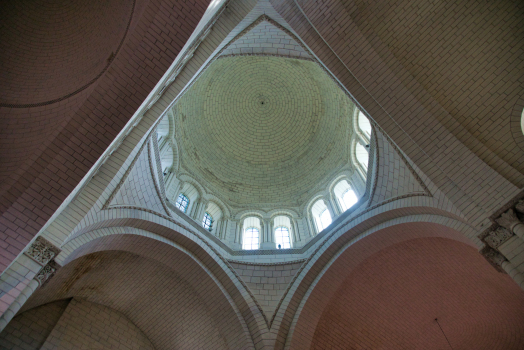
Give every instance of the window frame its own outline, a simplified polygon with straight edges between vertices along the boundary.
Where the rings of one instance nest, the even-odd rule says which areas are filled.
[[[205,212],[203,217],[202,226],[207,230],[210,232],[212,231],[214,220],[212,216],[207,212]],[[207,228],[206,226],[207,224]],[[207,222],[208,221],[210,222]]]
[[[290,247],[285,247],[284,243],[285,245],[284,239],[282,239],[281,245],[282,243],[282,248],[280,249],[291,249],[291,230],[289,227],[282,225],[279,226],[274,229],[274,231],[275,243],[278,250],[278,244],[279,244],[277,236],[277,230],[280,230],[285,229],[287,232],[287,238],[289,246]],[[282,236],[282,238],[286,238],[283,236]]]
[[[358,196],[356,192],[354,191],[352,187],[350,187],[344,191],[338,198],[338,201],[342,208],[344,212],[348,210],[358,203]],[[343,208],[347,206],[346,202],[344,201],[344,197],[349,191],[353,192],[354,197],[355,195],[356,200],[353,204],[346,208]]]
[[[242,249],[245,250],[256,250],[260,249],[260,229],[254,226],[250,226],[246,228],[245,228],[243,233],[242,242]],[[246,248],[246,233],[249,231],[253,231],[253,230],[257,232],[257,237],[256,248],[253,248],[253,236],[252,238],[251,236],[252,240],[250,244],[250,248]]]
[[[183,193],[180,193],[175,203],[175,207],[184,213],[186,213],[190,203],[190,200],[188,196]],[[184,199],[185,197],[186,204],[184,208],[183,205]],[[182,197],[182,200],[179,204],[179,201]],[[182,210],[182,206],[183,208]]]

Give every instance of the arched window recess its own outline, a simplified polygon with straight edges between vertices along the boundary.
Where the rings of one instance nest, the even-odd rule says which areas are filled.
[[[278,249],[288,249],[292,248],[292,223],[291,219],[287,216],[283,215],[278,215],[273,220],[273,224],[274,230],[273,230],[275,246]]]
[[[186,213],[190,202],[188,197],[185,194],[181,193],[178,197],[176,203],[175,202],[175,207],[185,213]]]
[[[242,241],[242,249],[247,250],[254,250],[260,248],[260,238],[261,226],[260,219],[256,217],[249,217],[244,219],[243,228],[244,226]]]
[[[359,110],[358,112],[357,121],[358,126],[361,136],[363,136],[363,141],[367,144],[369,144],[371,135],[372,128],[371,123],[370,123],[368,118]]]
[[[207,230],[211,232],[212,230],[214,221],[212,216],[207,212],[205,212],[203,219],[202,226]]]
[[[358,198],[357,195],[347,180],[344,179],[339,181],[333,189],[333,193],[338,202],[341,212],[344,212],[358,202]]]
[[[315,224],[318,234],[330,225],[332,221],[332,217],[330,212],[328,208],[323,199],[319,199],[314,204],[311,209],[311,214]]]

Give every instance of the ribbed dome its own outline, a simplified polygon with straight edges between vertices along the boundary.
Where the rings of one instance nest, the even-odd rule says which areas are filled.
[[[299,205],[315,187],[335,171],[349,162],[349,142],[353,104],[319,65],[313,61],[264,56],[236,56],[218,59],[209,67],[175,106],[175,130],[181,153],[182,169],[198,179],[212,191],[234,205],[276,204]]]

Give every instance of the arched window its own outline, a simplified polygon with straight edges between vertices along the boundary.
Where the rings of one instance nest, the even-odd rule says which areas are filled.
[[[212,231],[213,219],[213,218],[209,213],[205,212],[202,224],[203,227],[209,231]]]
[[[360,130],[369,141],[371,134],[371,129],[372,131],[371,125],[367,117],[360,111],[359,110],[358,119],[358,125]]]
[[[316,201],[311,210],[318,232],[322,231],[331,224],[332,220],[331,216],[327,207],[323,200],[319,199],[320,200]]]
[[[365,173],[368,169],[368,162],[369,156],[368,152],[365,147],[361,144],[357,142],[355,151],[357,160],[362,167]]]
[[[180,194],[174,206],[183,212],[186,213],[189,205],[189,199],[186,195],[182,194]]]
[[[221,219],[223,215],[222,211],[218,205],[210,200],[205,208],[205,212],[203,220],[203,227],[207,228],[205,224],[206,216],[207,214],[211,220],[211,224],[208,230],[215,233],[215,235],[220,235],[223,231]]]
[[[358,202],[358,198],[354,191],[352,190],[350,185],[346,180],[342,180],[334,187],[333,191],[341,207],[342,211],[345,211],[351,207]]]
[[[289,229],[286,227],[282,226],[275,228],[275,233],[276,247],[280,249],[287,249],[291,248],[290,235]]]
[[[276,247],[282,249],[291,249],[291,229],[292,225],[289,217],[281,215],[274,218],[273,221],[275,229],[274,232]]]
[[[249,217],[244,220],[244,230],[242,242],[242,249],[248,250],[252,250],[259,249],[260,241],[260,228],[261,230],[260,220],[256,217]]]
[[[173,150],[172,146],[168,143],[166,143],[164,147],[160,152],[161,164],[163,174],[165,177],[173,164]]]

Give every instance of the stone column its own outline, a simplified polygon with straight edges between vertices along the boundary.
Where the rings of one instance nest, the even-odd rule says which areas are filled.
[[[190,217],[194,219],[196,221],[198,221],[198,215],[201,208],[202,201],[200,197],[196,199],[194,204],[191,209],[191,213]]]
[[[25,303],[38,287],[44,284],[47,280],[53,276],[56,271],[60,266],[54,262],[54,258],[59,254],[60,250],[48,241],[41,237],[38,237],[23,254],[27,256],[42,266],[40,270],[36,275],[26,286],[9,306],[0,318],[0,332],[3,330]]]
[[[241,248],[243,242],[242,240],[243,228],[243,224],[240,222],[235,222],[236,226],[235,231],[235,243],[239,244]]]
[[[184,181],[179,181],[176,191],[174,192],[175,194],[174,199],[175,203],[176,201],[177,200],[179,195],[181,194],[183,187],[185,183]]]
[[[519,219],[513,209],[510,209],[503,214],[502,214],[500,218],[496,219],[497,223],[507,229],[511,232],[518,236],[519,238],[524,240],[524,224]]]
[[[214,233],[215,237],[219,238],[219,234],[220,224],[221,219],[217,219],[219,220],[214,220],[214,222],[212,224],[212,231],[211,229],[212,234],[214,229]]]
[[[291,218],[291,220],[293,228],[293,234],[292,247],[295,246],[295,243],[301,240],[300,237],[300,233],[298,227],[298,223],[296,219],[295,218]]]
[[[203,217],[208,204],[208,201],[207,201],[203,199],[200,201],[200,205],[199,210],[197,213],[196,221],[200,223],[202,223]]]
[[[323,199],[324,202],[327,207],[328,210],[331,216],[331,220],[334,221],[337,216],[335,213],[334,209],[329,199]]]
[[[28,284],[22,291],[0,318],[0,333],[4,329],[14,316],[17,313],[27,300],[34,292],[38,288],[39,284],[38,280],[32,279]]]
[[[263,234],[262,239],[263,237],[260,247],[262,249],[276,249],[276,247],[272,225],[272,220],[270,219],[264,219],[263,222],[263,231],[262,229]]]
[[[340,206],[340,205],[336,199],[332,194],[330,194],[329,201],[335,213],[336,217],[337,217],[343,212],[341,207]],[[334,217],[331,218],[334,220]]]
[[[497,270],[506,272],[523,290],[524,288],[524,276],[519,272],[515,266],[508,261],[504,256],[494,249],[490,247],[484,247],[480,252],[492,266],[494,266]]]
[[[311,238],[315,236],[315,234],[318,234],[317,230],[316,225],[313,218],[312,219],[311,214],[310,214],[305,218],[309,229],[309,238]]]

